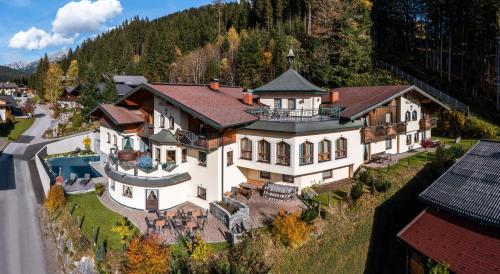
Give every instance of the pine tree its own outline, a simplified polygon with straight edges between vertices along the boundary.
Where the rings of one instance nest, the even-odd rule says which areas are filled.
[[[94,67],[90,64],[87,68],[85,72],[84,80],[82,84],[81,94],[80,98],[80,102],[83,106],[82,113],[85,115],[95,108],[101,100],[98,88],[97,75]]]
[[[113,81],[109,79],[108,79],[105,84],[104,91],[103,89],[102,96],[102,102],[105,103],[113,103],[117,98],[117,94],[116,87]]]

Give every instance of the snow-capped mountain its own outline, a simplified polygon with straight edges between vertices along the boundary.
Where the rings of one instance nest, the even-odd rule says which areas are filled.
[[[4,65],[4,66],[20,71],[27,73],[34,73],[38,64],[39,60],[28,62],[22,60],[20,61],[19,61]],[[62,60],[66,55],[68,51],[66,50],[61,50],[61,51],[48,55],[49,62],[56,62]]]

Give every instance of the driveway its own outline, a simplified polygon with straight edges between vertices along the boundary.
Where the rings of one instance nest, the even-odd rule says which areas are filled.
[[[18,141],[8,144],[0,158],[0,274],[37,273],[47,273],[39,221],[39,209],[43,200],[43,190],[40,194],[41,187],[33,184],[32,173],[37,174],[36,170],[30,169],[30,160],[36,152],[47,141],[40,137],[50,125],[51,118],[47,109],[39,106],[36,110],[40,116]]]

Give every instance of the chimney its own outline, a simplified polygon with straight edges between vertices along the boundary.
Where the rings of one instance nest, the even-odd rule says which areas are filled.
[[[339,96],[340,96],[338,91],[330,91],[329,101],[332,103],[335,103],[339,101]]]
[[[210,84],[209,88],[214,91],[218,91],[219,89],[219,79],[212,79],[210,80]]]
[[[243,92],[243,103],[247,105],[252,105],[253,103],[253,90],[249,89],[248,89]]]

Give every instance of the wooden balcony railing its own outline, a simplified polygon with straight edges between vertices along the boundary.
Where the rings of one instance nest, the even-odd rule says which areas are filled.
[[[200,135],[189,131],[181,130],[177,130],[176,135],[177,140],[182,144],[191,147],[198,149],[209,151],[215,150],[220,147],[223,143],[224,145],[231,144],[236,142],[236,136],[237,135],[233,134],[229,136],[225,136],[221,139],[220,137],[209,138],[203,135]]]
[[[145,123],[138,129],[137,134],[141,137],[143,137],[148,138],[154,134],[154,125],[147,123]]]
[[[398,134],[402,134],[406,132],[406,122],[400,122],[396,123],[391,123],[383,125],[373,126],[369,126],[362,128],[361,132],[362,134],[362,142],[365,143],[375,142],[384,140],[388,137],[392,137]]]
[[[437,117],[428,117],[426,118],[422,118],[419,123],[420,125],[420,130],[428,130],[437,127],[438,121]]]

